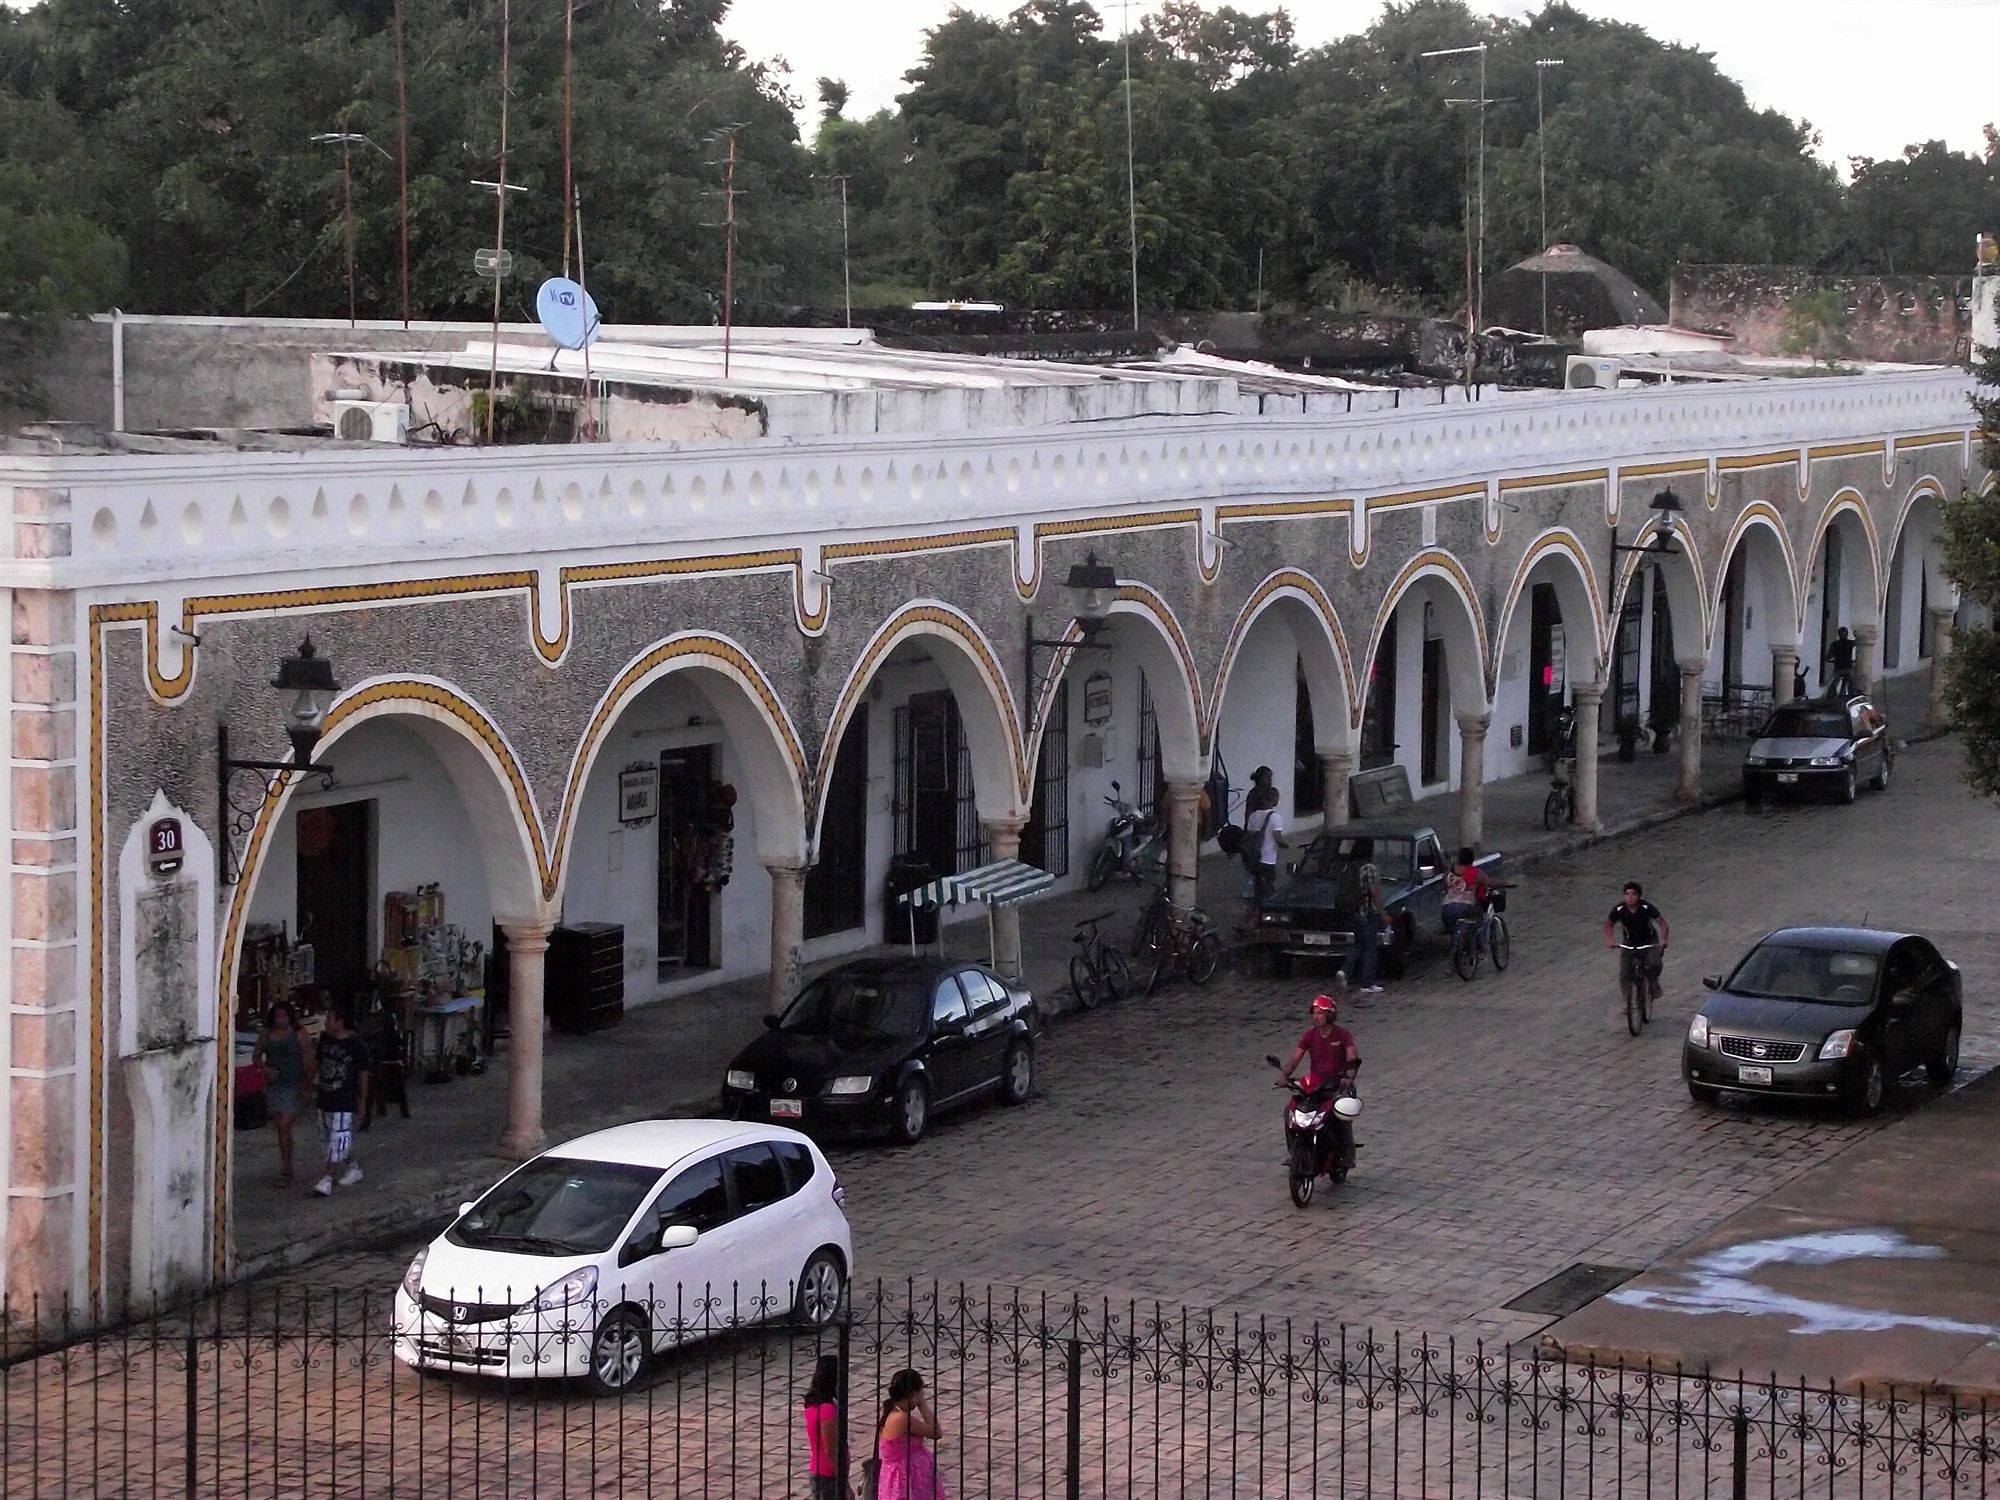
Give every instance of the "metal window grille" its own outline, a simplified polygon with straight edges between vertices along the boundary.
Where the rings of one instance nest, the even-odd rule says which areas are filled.
[[[1022,832],[1021,859],[1059,876],[1068,874],[1070,865],[1068,681],[1060,682],[1051,701],[1047,723],[1042,737],[1037,775],[1037,790],[1029,822]]]
[[[1131,800],[1141,812],[1150,816],[1157,814],[1160,784],[1160,751],[1157,719],[1153,701],[1145,675],[1141,672],[1139,680],[1139,717],[1137,785]]]
[[[907,702],[894,707],[892,728],[893,736],[892,851],[898,853],[909,851],[914,845],[914,800],[912,794],[912,750],[910,709]]]
[[[956,775],[954,789],[955,873],[961,873],[987,862],[990,846],[978,817],[970,745],[963,732],[962,722],[955,713],[951,718],[950,725],[955,745],[949,748],[956,758]]]

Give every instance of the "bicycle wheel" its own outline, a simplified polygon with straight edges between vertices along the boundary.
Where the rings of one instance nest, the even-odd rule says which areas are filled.
[[[1098,971],[1107,1000],[1120,1000],[1133,991],[1134,981],[1130,967],[1123,952],[1116,947],[1105,945],[1099,949]]]
[[[1496,972],[1505,971],[1511,960],[1511,937],[1504,918],[1495,913],[1489,934],[1490,953]]]
[[[1081,1007],[1085,1009],[1096,1008],[1101,998],[1099,977],[1085,952],[1073,954],[1069,962],[1069,975],[1071,987]]]
[[[1568,819],[1568,796],[1565,788],[1561,786],[1553,787],[1545,800],[1542,817],[1545,830],[1553,831]]]
[[[1221,952],[1220,938],[1212,931],[1204,931],[1194,938],[1187,960],[1187,973],[1190,980],[1197,985],[1206,985],[1219,970]]]
[[[1621,976],[1621,987],[1623,994],[1626,1020],[1629,1034],[1634,1037],[1638,1036],[1642,1026],[1637,995],[1640,981],[1636,981],[1629,975]]]
[[[1477,972],[1480,962],[1480,955],[1476,924],[1466,923],[1460,926],[1454,935],[1451,952],[1452,966],[1462,981],[1469,982]]]
[[[1149,998],[1169,978],[1178,958],[1178,941],[1168,936],[1156,944],[1148,979],[1144,993]]]
[[[1642,975],[1634,982],[1634,989],[1637,993],[1641,1026],[1650,1022],[1652,1002],[1651,995],[1651,981],[1649,976]]]

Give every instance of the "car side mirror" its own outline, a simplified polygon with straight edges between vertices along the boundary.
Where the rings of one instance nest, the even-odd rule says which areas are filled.
[[[1704,987],[1712,991],[1720,989],[1722,981],[1720,976],[1711,976],[1702,977],[1701,982]]]
[[[459,1217],[463,1217],[469,1213],[475,1206],[475,1201],[467,1201],[460,1204],[457,1212]]]
[[[1890,1003],[1893,1008],[1905,1009],[1918,1005],[1920,997],[1917,991],[1903,990],[1892,994]]]
[[[763,1016],[763,1023],[767,1030],[777,1031],[780,1027],[782,1018],[779,1014],[768,1013]]]
[[[661,1251],[684,1249],[694,1246],[699,1237],[699,1230],[691,1225],[680,1224],[667,1226],[660,1232],[658,1247]]]

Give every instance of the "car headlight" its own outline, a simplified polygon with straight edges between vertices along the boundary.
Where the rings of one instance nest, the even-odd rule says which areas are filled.
[[[873,1082],[872,1075],[854,1075],[834,1078],[828,1086],[828,1094],[837,1096],[866,1094],[871,1089]]]
[[[1688,1043],[1692,1046],[1704,1049],[1710,1047],[1710,1034],[1708,1018],[1704,1015],[1698,1014],[1691,1021],[1688,1034]]]
[[[725,1084],[728,1088],[745,1092],[754,1091],[755,1085],[754,1074],[745,1070],[729,1069],[725,1076]]]
[[[401,1283],[403,1292],[414,1302],[420,1299],[422,1273],[427,1259],[428,1246],[419,1250],[406,1271]]]
[[[1761,767],[1767,764],[1767,758],[1761,755],[1752,754],[1746,757],[1746,765],[1752,767]]]
[[[1835,1060],[1845,1058],[1851,1055],[1855,1049],[1856,1032],[1852,1029],[1835,1030],[1825,1040],[1819,1050],[1818,1055],[1819,1060]]]
[[[598,1274],[595,1266],[585,1266],[568,1274],[543,1290],[533,1303],[534,1309],[542,1311],[558,1310],[570,1305],[588,1302],[594,1297],[598,1283]]]

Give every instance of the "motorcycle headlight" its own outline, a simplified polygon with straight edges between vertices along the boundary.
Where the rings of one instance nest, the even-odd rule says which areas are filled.
[[[534,1301],[533,1306],[538,1311],[559,1310],[575,1304],[587,1303],[594,1297],[598,1283],[598,1274],[595,1266],[585,1266],[574,1271],[546,1287]]]
[[[755,1085],[754,1075],[747,1070],[729,1069],[725,1076],[725,1085],[730,1089],[747,1092],[754,1091]]]
[[[1856,1032],[1852,1029],[1841,1029],[1833,1032],[1826,1038],[1818,1052],[1818,1059],[1823,1060],[1834,1060],[1846,1058],[1852,1054],[1855,1048]]]
[[[401,1283],[403,1292],[414,1302],[420,1299],[422,1273],[427,1259],[428,1246],[419,1250],[407,1269]]]
[[[1710,1047],[1710,1035],[1708,1018],[1698,1013],[1691,1021],[1688,1034],[1688,1043],[1693,1046],[1704,1049]]]
[[[828,1086],[828,1094],[837,1096],[858,1095],[866,1094],[872,1086],[873,1080],[870,1075],[853,1075],[834,1078]]]

